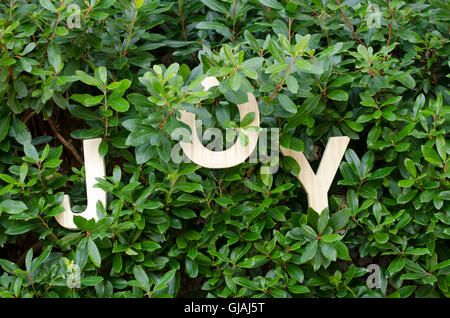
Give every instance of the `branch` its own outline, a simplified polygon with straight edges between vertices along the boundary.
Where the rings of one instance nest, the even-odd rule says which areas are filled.
[[[340,0],[336,0],[337,3],[339,7],[341,14],[343,17],[349,28],[353,34],[362,45],[367,49],[367,46],[365,44],[359,37],[353,29],[353,28],[350,23],[346,17],[344,12],[341,6]]]
[[[390,10],[392,14],[391,16],[391,20],[388,27],[389,27],[389,33],[388,37],[387,46],[391,45],[390,44],[391,39],[392,35],[392,28],[393,20],[395,16],[395,8],[391,10],[390,4],[390,0],[387,0],[388,9]]]
[[[265,102],[265,104],[270,103],[275,97],[277,93],[283,86],[286,81],[287,77],[292,69],[292,68],[297,56],[294,55],[288,68],[286,71],[284,78],[276,87],[274,91],[270,96],[268,102]]]
[[[64,139],[64,138],[58,131],[52,120],[49,118],[48,117],[47,121],[52,131],[53,131],[55,135],[65,147],[71,151],[77,161],[82,165],[84,165],[84,161],[83,160],[71,143]]]
[[[23,123],[26,125],[29,120],[36,114],[36,111],[34,110],[32,111],[24,118]]]

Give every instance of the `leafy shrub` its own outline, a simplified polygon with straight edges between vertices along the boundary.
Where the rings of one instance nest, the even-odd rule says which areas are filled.
[[[0,2],[0,258],[0,297],[268,297],[449,297],[449,168],[450,148],[446,141],[449,129],[448,61],[448,1],[374,1],[381,13],[380,25],[373,27],[368,22],[374,8],[365,1],[349,0],[200,0],[184,1],[132,0],[43,0],[35,1],[13,0]],[[234,105],[245,102],[249,91],[258,99],[262,128],[280,128],[280,145],[304,152],[315,169],[329,137],[345,135],[352,139],[329,193],[329,209],[320,214],[308,209],[306,195],[295,175],[299,168],[290,157],[280,156],[280,168],[276,174],[261,174],[262,163],[246,163],[227,169],[204,169],[192,163],[177,164],[170,160],[173,130],[183,125],[175,118],[181,108],[194,112],[204,128],[215,127],[222,129],[244,126]],[[108,206],[97,205],[98,222],[74,217],[79,230],[68,231],[55,222],[65,192],[71,196],[74,211],[83,211],[87,202],[80,140],[99,137],[103,140],[99,151],[106,155],[107,177],[96,185],[108,193]],[[372,290],[366,284],[369,263],[380,265],[380,287]],[[200,89],[200,81],[207,76],[219,77],[221,85],[206,92]],[[67,8],[75,3],[80,9],[80,23],[68,29],[67,20],[77,21]]]

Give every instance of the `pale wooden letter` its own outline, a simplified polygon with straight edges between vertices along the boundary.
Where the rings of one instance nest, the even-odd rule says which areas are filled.
[[[328,207],[328,192],[343,156],[350,140],[350,138],[346,136],[339,137],[331,137],[328,142],[324,152],[316,174],[315,175],[308,161],[302,152],[300,152],[280,146],[283,155],[293,157],[299,164],[301,169],[299,175],[297,176],[307,193],[309,206],[320,214],[324,209]]]
[[[196,164],[208,168],[226,168],[238,165],[246,160],[256,147],[258,139],[258,131],[238,129],[244,134],[248,136],[248,143],[244,147],[239,140],[231,147],[224,151],[212,151],[203,146],[201,142],[197,137],[197,133],[195,125],[195,115],[184,110],[180,110],[181,116],[180,120],[189,126],[191,130],[190,143],[186,142],[180,142],[180,145],[185,155]],[[245,115],[251,112],[255,112],[255,117],[250,126],[259,127],[259,111],[256,99],[253,94],[248,93],[248,102],[243,104],[238,105],[241,121]],[[218,81],[215,77],[208,77],[200,83],[206,90],[211,87],[220,85]]]
[[[73,221],[73,217],[77,215],[81,216],[88,220],[93,219],[98,220],[96,212],[96,205],[99,199],[106,208],[106,192],[99,188],[92,187],[97,183],[96,178],[105,178],[105,167],[104,158],[99,155],[98,150],[100,144],[102,140],[101,138],[94,138],[96,139],[83,140],[84,155],[87,199],[87,207],[85,211],[81,213],[75,213],[71,212],[70,199],[69,195],[64,195],[64,199],[62,205],[65,211],[55,217],[58,223],[62,226],[68,229],[77,229],[77,227]]]

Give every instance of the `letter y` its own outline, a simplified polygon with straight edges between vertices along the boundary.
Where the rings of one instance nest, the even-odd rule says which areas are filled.
[[[310,207],[320,214],[324,209],[328,207],[328,192],[343,156],[350,140],[350,138],[346,136],[339,137],[331,137],[329,140],[320,163],[316,174],[315,175],[308,161],[302,152],[300,152],[280,146],[281,151],[283,155],[293,157],[299,164],[301,169],[299,175],[297,176],[308,195],[308,203]]]

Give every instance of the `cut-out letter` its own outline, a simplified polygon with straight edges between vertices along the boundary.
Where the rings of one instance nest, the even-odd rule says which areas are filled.
[[[96,178],[105,178],[105,167],[104,158],[99,155],[98,149],[102,139],[100,138],[94,138],[96,139],[83,140],[84,155],[87,199],[87,207],[85,211],[81,213],[75,213],[71,212],[70,199],[69,195],[64,195],[64,199],[62,205],[65,211],[55,217],[58,223],[62,226],[68,229],[77,229],[77,226],[73,223],[73,218],[76,214],[88,220],[91,219],[99,220],[96,213],[96,203],[100,200],[106,209],[106,192],[99,188],[94,188],[94,185],[97,183]]]
[[[301,168],[298,176],[297,176],[307,193],[309,206],[320,214],[324,209],[328,207],[328,192],[343,156],[350,140],[350,138],[346,136],[340,137],[331,137],[328,142],[324,152],[316,174],[315,175],[308,161],[302,152],[300,152],[280,146],[283,155],[292,157],[297,161]]]
[[[238,165],[246,160],[256,147],[258,139],[258,131],[250,130],[244,130],[240,128],[242,133],[248,137],[248,143],[244,147],[239,140],[235,144],[225,151],[212,151],[203,146],[197,135],[197,131],[195,125],[195,115],[184,110],[180,110],[181,116],[180,120],[189,126],[191,130],[190,143],[186,142],[180,142],[181,147],[188,158],[198,165],[208,168],[226,168]],[[241,121],[245,115],[251,112],[255,112],[255,118],[249,126],[259,127],[259,111],[257,102],[253,94],[248,93],[248,102],[238,105]],[[218,80],[214,77],[208,77],[200,83],[206,90],[219,84]]]

